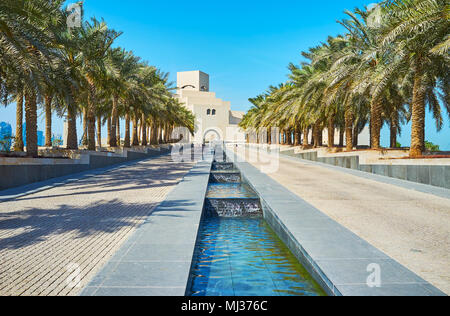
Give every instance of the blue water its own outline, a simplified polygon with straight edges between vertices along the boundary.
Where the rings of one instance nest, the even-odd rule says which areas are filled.
[[[283,243],[274,233],[263,219],[235,218],[223,218],[214,217],[204,219],[201,228],[193,272],[193,284],[191,290],[191,296],[314,296],[325,295],[324,293]]]

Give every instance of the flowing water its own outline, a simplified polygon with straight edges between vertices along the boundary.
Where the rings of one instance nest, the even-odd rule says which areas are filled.
[[[210,217],[204,219],[201,228],[196,256],[196,265],[192,272],[193,274],[192,296],[320,296],[325,294],[284,244],[274,233],[262,218],[255,219]]]
[[[242,182],[241,174],[232,163],[214,163],[206,196],[204,212],[195,253],[194,266],[191,272],[192,287],[190,295],[196,296],[321,296],[325,293],[272,230],[263,218],[263,212],[258,194],[247,184]]]

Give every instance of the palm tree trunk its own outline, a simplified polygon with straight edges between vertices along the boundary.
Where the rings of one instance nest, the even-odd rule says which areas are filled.
[[[87,146],[88,140],[88,118],[87,109],[85,106],[83,109],[83,134],[82,145]]]
[[[96,142],[95,138],[96,134],[96,121],[95,114],[90,109],[88,116],[88,148],[86,148],[90,151],[95,151],[96,149]]]
[[[142,114],[142,146],[146,146],[148,145],[147,140],[147,130],[146,119],[145,114]]]
[[[16,110],[16,134],[15,138],[14,151],[19,152],[23,152],[24,148],[23,135],[23,105],[24,97],[22,92],[20,92],[17,97],[16,102],[17,103]]]
[[[46,147],[52,147],[52,110],[51,106],[53,97],[48,95],[46,96],[45,97],[45,109],[46,125],[45,144]]]
[[[344,145],[344,141],[345,131],[343,127],[340,127],[339,132],[339,147],[343,147]]]
[[[169,143],[170,141],[170,127],[168,123],[165,126],[164,133],[164,137],[165,143]]]
[[[156,145],[157,143],[157,130],[155,121],[152,118],[151,125],[151,129],[150,144],[152,145]]]
[[[115,94],[113,97],[112,103],[111,120],[111,134],[110,141],[109,143],[110,147],[117,147],[117,122],[118,102],[118,98]]]
[[[120,122],[120,118],[121,117],[117,116],[117,120],[116,129],[117,130],[116,137],[117,146],[120,147],[121,145],[121,135]]]
[[[323,129],[319,127],[319,135],[318,133],[319,141],[319,146],[322,146],[323,144]]]
[[[345,113],[345,124],[346,144],[346,150],[348,151],[352,151],[353,149],[353,113],[351,109],[352,108],[348,108]]]
[[[37,131],[37,104],[36,95],[33,90],[33,92],[27,92],[25,96],[25,110],[26,132],[26,148],[27,156],[37,158],[38,156]]]
[[[331,115],[328,121],[328,146],[329,148],[333,148],[334,147],[335,129],[335,119],[334,115]]]
[[[102,147],[101,134],[102,124],[101,120],[101,117],[100,114],[97,118],[97,143],[100,148]]]
[[[390,148],[397,148],[397,140],[399,119],[399,115],[398,111],[394,110],[391,115],[390,124]]]
[[[71,150],[75,150],[78,149],[77,129],[76,124],[76,111],[71,104],[68,106],[67,121],[67,129],[68,127],[67,135],[67,144],[66,148]]]
[[[132,142],[132,146],[139,146],[138,131],[138,126],[139,120],[137,111],[136,110],[134,115],[133,122],[133,131]]]
[[[108,145],[112,146],[110,145],[111,143],[111,132],[112,122],[111,117],[108,117],[107,120],[107,141]]]
[[[126,148],[130,148],[130,117],[128,113],[127,113],[125,117],[125,132],[124,147]]]
[[[390,125],[390,148],[397,148],[397,128],[393,122],[391,120]]]
[[[380,136],[382,124],[382,120],[381,116],[383,103],[381,98],[379,97],[375,97],[377,98],[373,98],[371,105],[371,143],[372,149],[377,149],[377,150],[381,148],[380,143]]]
[[[410,156],[414,158],[415,157],[419,157],[423,155],[423,150],[425,146],[425,90],[422,84],[422,73],[419,66],[415,73],[413,93],[412,108],[412,118],[411,139],[411,143]]]
[[[356,147],[358,146],[359,142],[359,138],[358,127],[356,123],[353,129],[353,146]]]
[[[95,151],[96,149],[96,142],[95,137],[96,127],[95,120],[96,122],[95,109],[95,86],[92,82],[91,84],[90,82],[89,87],[88,107],[87,114],[87,120],[88,136],[87,141],[88,139],[87,149],[90,151]]]
[[[307,147],[309,143],[308,142],[309,132],[309,128],[305,128],[303,131],[303,146],[306,147]]]
[[[318,123],[316,123],[313,128],[314,138],[314,148],[318,148],[320,145],[320,129]]]
[[[295,125],[294,132],[294,146],[299,146],[300,144],[300,138],[299,129],[298,125]]]

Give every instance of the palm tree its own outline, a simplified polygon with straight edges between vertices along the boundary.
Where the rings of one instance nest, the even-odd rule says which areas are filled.
[[[390,143],[391,147],[397,146],[396,136],[401,132],[401,124],[412,118],[412,135],[411,156],[420,156],[424,150],[425,132],[425,105],[428,104],[435,119],[438,130],[443,127],[442,107],[450,110],[448,93],[450,89],[449,70],[449,31],[448,5],[446,0],[393,0],[362,10],[346,11],[348,18],[338,23],[346,28],[347,34],[333,38],[302,55],[309,61],[298,66],[290,65],[289,81],[285,87],[272,91],[265,95],[257,105],[251,108],[241,123],[241,127],[258,129],[265,126],[278,126],[283,129],[282,143],[286,137],[289,143],[294,130],[294,143],[298,144],[298,130],[302,129],[304,137],[304,145],[308,145],[307,136],[309,129],[313,129],[314,146],[320,145],[321,131],[326,125],[329,135],[329,147],[333,147],[334,129],[339,126],[341,143],[345,128],[347,150],[352,150],[354,145],[358,145],[358,135],[370,119],[371,148],[380,149],[380,131],[384,121],[389,123],[391,131]],[[410,110],[405,106],[410,104]]]
[[[23,150],[22,132],[23,112],[23,104],[25,104],[27,151],[29,156],[37,156],[37,108],[41,103],[46,115],[46,145],[51,146],[51,134],[52,114],[66,116],[68,127],[67,149],[78,149],[76,118],[84,111],[84,121],[86,125],[88,150],[95,150],[95,123],[97,119],[97,143],[101,146],[101,128],[105,120],[111,123],[107,133],[111,136],[110,146],[115,147],[120,134],[119,127],[120,117],[126,117],[125,146],[130,146],[130,121],[133,117],[135,124],[134,143],[139,144],[137,129],[140,121],[142,134],[142,144],[147,145],[147,130],[151,133],[153,142],[164,134],[164,141],[170,142],[172,129],[177,125],[187,126],[193,132],[194,120],[192,114],[175,101],[171,93],[173,87],[168,82],[168,75],[145,63],[131,53],[121,48],[111,48],[114,41],[121,33],[108,29],[106,23],[92,19],[92,23],[84,22],[81,28],[68,29],[66,24],[67,12],[62,10],[63,0],[5,0],[0,3],[0,99],[5,105],[14,99],[17,104],[17,125],[15,151]]]
[[[5,87],[5,80],[9,74],[17,74],[23,84],[23,94],[25,101],[26,136],[27,146],[27,155],[33,157],[38,156],[37,139],[37,103],[40,96],[45,78],[43,71],[46,65],[54,56],[53,51],[49,48],[53,47],[54,39],[47,30],[61,23],[60,5],[63,1],[25,0],[18,1],[12,0],[4,0],[0,5],[0,27],[0,54],[2,61],[0,68],[0,84]],[[19,121],[21,115],[20,106],[17,111]],[[19,100],[20,101],[22,91],[18,91]],[[18,150],[21,145],[19,139]]]
[[[439,99],[449,111],[449,93],[450,89],[449,70],[450,61],[449,52],[450,42],[449,33],[450,25],[448,5],[448,0],[410,0],[408,1],[392,1],[384,3],[383,7],[386,15],[385,27],[382,42],[382,49],[396,55],[396,57],[383,74],[385,78],[394,73],[402,78],[411,81],[412,89],[412,98],[411,105],[412,113],[411,144],[410,157],[421,157],[425,148],[425,107],[428,102],[437,117],[439,126],[441,121]]]
[[[109,51],[108,55],[117,72],[111,74],[110,83],[111,94],[112,103],[110,141],[109,143],[110,147],[117,147],[117,134],[119,115],[118,117],[119,103],[127,97],[126,92],[127,90],[132,88],[133,83],[133,79],[137,76],[140,65],[139,62],[139,58],[134,56],[132,52],[128,52],[121,48],[116,48]]]
[[[101,87],[107,79],[108,73],[116,71],[108,58],[108,52],[116,38],[120,37],[121,33],[108,28],[104,21],[100,22],[93,18],[91,23],[87,22],[80,28],[80,32],[79,45],[80,43],[81,72],[86,82],[88,94],[87,103],[87,114],[88,146],[88,150],[96,150],[95,137],[95,120],[97,89]]]

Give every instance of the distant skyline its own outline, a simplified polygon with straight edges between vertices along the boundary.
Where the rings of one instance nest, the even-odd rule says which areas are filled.
[[[169,72],[171,81],[176,82],[177,71],[202,70],[210,75],[211,91],[216,92],[218,97],[231,102],[233,110],[247,111],[251,106],[247,99],[262,93],[271,85],[276,85],[286,81],[288,72],[287,65],[291,62],[298,64],[303,60],[300,53],[325,41],[327,37],[344,33],[345,29],[335,22],[345,17],[344,10],[369,5],[375,1],[349,0],[316,2],[312,1],[239,1],[231,0],[226,2],[208,1],[149,1],[131,0],[127,2],[115,0],[85,0],[85,18],[104,18],[110,27],[125,32],[117,41],[116,45],[131,50],[138,56],[165,72]],[[444,111],[445,123],[442,131],[438,134],[430,113],[427,117],[427,140],[440,145],[442,150],[450,150],[450,127],[448,114]],[[15,105],[0,109],[0,121],[10,122],[15,130]],[[399,141],[403,146],[409,146],[410,138],[410,126],[405,126]],[[55,134],[63,134],[62,120],[55,117],[53,127]],[[389,146],[389,130],[385,127],[382,132],[382,145]],[[39,129],[44,130],[44,116],[39,113]],[[83,133],[79,129],[79,138]],[[77,1],[66,1],[72,3]]]

